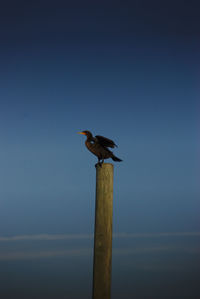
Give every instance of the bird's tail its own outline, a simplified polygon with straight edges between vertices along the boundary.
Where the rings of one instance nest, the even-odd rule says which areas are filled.
[[[113,155],[112,158],[113,161],[121,162],[122,160],[117,157]]]

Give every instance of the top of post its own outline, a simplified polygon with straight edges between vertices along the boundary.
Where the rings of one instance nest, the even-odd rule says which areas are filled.
[[[106,163],[98,164],[98,163],[94,166],[97,168],[111,168],[109,167],[113,168],[113,164],[111,163]]]
[[[102,164],[96,164],[95,167],[97,172],[103,172],[101,171],[105,172],[109,172],[111,171],[112,173],[114,169],[114,165],[111,163],[104,163]]]

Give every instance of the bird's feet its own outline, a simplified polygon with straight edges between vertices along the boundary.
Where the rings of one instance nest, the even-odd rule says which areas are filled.
[[[103,161],[101,163],[99,160],[99,162],[95,164],[95,168],[96,167],[99,165],[101,167],[102,167]]]

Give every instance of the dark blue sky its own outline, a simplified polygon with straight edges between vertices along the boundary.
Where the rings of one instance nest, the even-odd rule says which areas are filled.
[[[113,139],[119,146],[114,153],[124,160],[115,167],[114,230],[118,232],[155,232],[198,231],[199,191],[198,185],[199,173],[198,148],[199,118],[200,21],[198,1],[139,1],[120,2],[97,1],[74,1],[70,3],[63,1],[8,1],[1,5],[0,14],[0,135],[1,139],[0,154],[0,207],[0,236],[42,233],[90,233],[93,229],[94,212],[95,168],[96,158],[85,149],[83,136],[76,135],[78,131],[89,129],[95,134],[103,135]]]

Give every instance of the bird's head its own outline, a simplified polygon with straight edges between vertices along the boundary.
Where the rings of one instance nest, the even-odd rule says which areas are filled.
[[[92,137],[92,133],[90,131],[84,130],[86,131],[78,132],[78,134],[86,135],[88,138]]]

